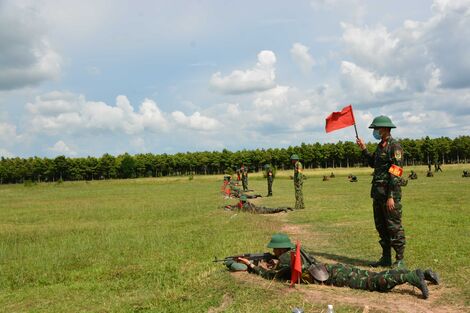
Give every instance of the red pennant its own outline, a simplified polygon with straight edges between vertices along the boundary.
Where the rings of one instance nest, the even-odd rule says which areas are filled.
[[[351,126],[355,124],[354,114],[353,113],[352,106],[350,105],[343,108],[342,111],[338,112],[334,112],[332,113],[326,118],[326,122],[325,129],[327,133],[336,130]]]
[[[300,282],[301,274],[302,276],[302,262],[301,258],[300,249],[301,246],[299,241],[297,239],[295,255],[293,251],[291,253],[291,288],[296,282]]]

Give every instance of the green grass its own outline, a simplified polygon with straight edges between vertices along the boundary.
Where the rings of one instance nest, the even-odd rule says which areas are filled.
[[[305,228],[309,235],[294,237],[323,259],[360,264],[378,258],[380,251],[372,217],[371,200],[369,196],[371,169],[335,170],[336,178],[326,182],[321,181],[322,176],[330,173],[332,169],[308,171],[304,187],[306,210],[293,212],[286,215],[268,216],[228,213],[217,207],[233,201],[223,200],[219,193],[222,176],[169,178],[44,184],[30,186],[16,185],[0,186],[0,311],[11,312],[205,312],[220,305],[225,294],[233,300],[224,312],[289,312],[292,307],[302,305],[311,312],[320,312],[325,305],[305,302],[300,292],[286,292],[286,286],[277,282],[268,287],[241,281],[226,271],[221,264],[211,262],[213,258],[244,252],[262,252],[272,233],[279,231],[285,223]],[[418,171],[419,178],[403,188],[403,220],[407,239],[406,260],[409,267],[432,267],[440,273],[446,287],[450,287],[454,292],[444,294],[440,302],[463,303],[470,309],[470,261],[470,178],[461,178],[462,166],[445,166],[444,171],[433,178],[424,177],[425,167],[407,167]],[[259,203],[269,206],[294,205],[293,182],[288,178],[291,172],[279,172],[274,182],[274,197],[259,199]],[[266,184],[260,173],[249,177],[249,187],[265,195]],[[360,312],[359,308],[339,305],[340,312]],[[346,177],[351,171],[359,178],[359,183],[349,183]]]

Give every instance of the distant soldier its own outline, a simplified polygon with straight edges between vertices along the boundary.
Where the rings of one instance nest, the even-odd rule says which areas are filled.
[[[465,170],[463,170],[462,178],[463,177],[470,177],[470,175],[469,171]]]
[[[429,160],[427,164],[428,168],[428,171],[431,171],[431,163]]]
[[[331,178],[335,178],[335,175],[332,171],[329,177]]]
[[[240,169],[241,174],[241,178],[242,182],[243,190],[246,191],[248,190],[248,168],[243,165],[242,165]]]
[[[412,180],[418,179],[417,173],[412,170],[411,171],[408,177],[408,178]]]
[[[290,159],[291,159],[291,161],[294,166],[294,175],[293,180],[294,178],[295,196],[296,201],[295,205],[295,209],[303,209],[305,208],[304,203],[302,190],[303,186],[303,167],[300,161],[299,162],[299,157],[297,154],[293,154]]]
[[[325,175],[324,175],[322,180],[324,181],[328,181],[329,179],[329,177]]]
[[[331,285],[341,287],[346,286],[355,289],[359,289],[371,291],[386,292],[391,291],[395,286],[399,285],[408,284],[419,289],[424,299],[429,298],[429,291],[426,280],[433,284],[438,285],[440,282],[439,275],[430,269],[423,270],[417,269],[412,271],[407,269],[393,269],[380,272],[376,272],[362,269],[346,264],[337,263],[335,264],[327,264],[321,263],[317,260],[305,250],[301,247],[300,251],[301,263],[301,276],[300,280],[302,283]],[[265,262],[252,262],[248,258],[240,257],[236,257],[225,262],[225,266],[232,271],[247,271],[258,275],[269,280],[276,279],[286,281],[291,279],[292,266],[294,263],[293,258],[295,249],[294,245],[286,234],[279,233],[273,235],[267,247],[274,249],[269,261]]]
[[[371,196],[373,199],[373,209],[375,226],[380,238],[379,242],[382,248],[382,256],[378,261],[371,264],[374,267],[391,265],[391,247],[396,251],[396,261],[393,265],[400,268],[405,268],[404,258],[405,244],[406,243],[404,229],[402,225],[401,183],[403,155],[403,150],[399,142],[392,138],[391,133],[391,129],[396,127],[392,122],[390,118],[386,116],[379,116],[374,119],[369,127],[373,129],[373,135],[376,140],[380,140],[374,153],[370,154],[361,138],[357,138],[357,144],[361,148],[363,156],[370,166],[374,168],[371,191]]]
[[[268,192],[267,197],[273,196],[272,195],[272,186],[274,178],[274,175],[272,167],[268,164],[267,164],[263,167],[265,167],[265,173],[267,181]]]
[[[426,175],[428,177],[433,177],[434,175],[432,171],[428,171]]]
[[[225,206],[226,211],[227,210],[235,211],[239,211],[257,214],[272,214],[282,212],[292,211],[294,209],[287,207],[270,208],[262,206],[257,206],[254,204],[248,201],[246,195],[242,195],[239,202],[235,205],[229,205]]]
[[[436,173],[438,171],[442,172],[441,163],[439,160],[437,163]]]
[[[351,174],[348,176],[349,182],[358,182],[357,176]]]

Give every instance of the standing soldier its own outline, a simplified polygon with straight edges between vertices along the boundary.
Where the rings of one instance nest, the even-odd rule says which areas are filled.
[[[391,246],[396,251],[396,261],[393,265],[400,268],[405,268],[404,260],[405,240],[405,236],[404,229],[402,225],[401,184],[403,150],[401,146],[396,140],[391,137],[391,128],[396,128],[389,117],[385,116],[379,116],[374,119],[369,127],[374,129],[373,134],[374,138],[380,141],[375,152],[371,154],[367,151],[366,146],[361,138],[357,138],[357,144],[361,148],[363,156],[374,170],[371,191],[371,196],[373,199],[373,207],[375,227],[379,234],[380,240],[379,242],[382,248],[382,257],[377,261],[370,265],[374,267],[383,266],[391,266]]]
[[[300,161],[299,162],[299,157],[297,154],[293,154],[290,159],[291,159],[292,164],[294,164],[294,177],[295,197],[296,201],[295,205],[295,209],[304,209],[305,207],[304,205],[302,189],[303,185],[303,167]]]
[[[266,164],[265,167],[265,172],[267,181],[268,191],[267,197],[273,196],[272,195],[272,187],[274,176],[273,170],[269,164]]]
[[[243,191],[247,191],[248,189],[248,168],[246,167],[242,164],[241,168],[240,168],[242,184],[243,188]]]

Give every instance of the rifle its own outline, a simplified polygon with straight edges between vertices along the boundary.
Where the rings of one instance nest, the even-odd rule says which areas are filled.
[[[224,259],[217,259],[217,257],[214,257],[214,261],[212,262],[225,262],[231,260],[235,260],[238,258],[245,258],[256,263],[263,260],[266,261],[269,261],[276,257],[270,253],[246,253],[248,254],[243,254],[225,257]]]

